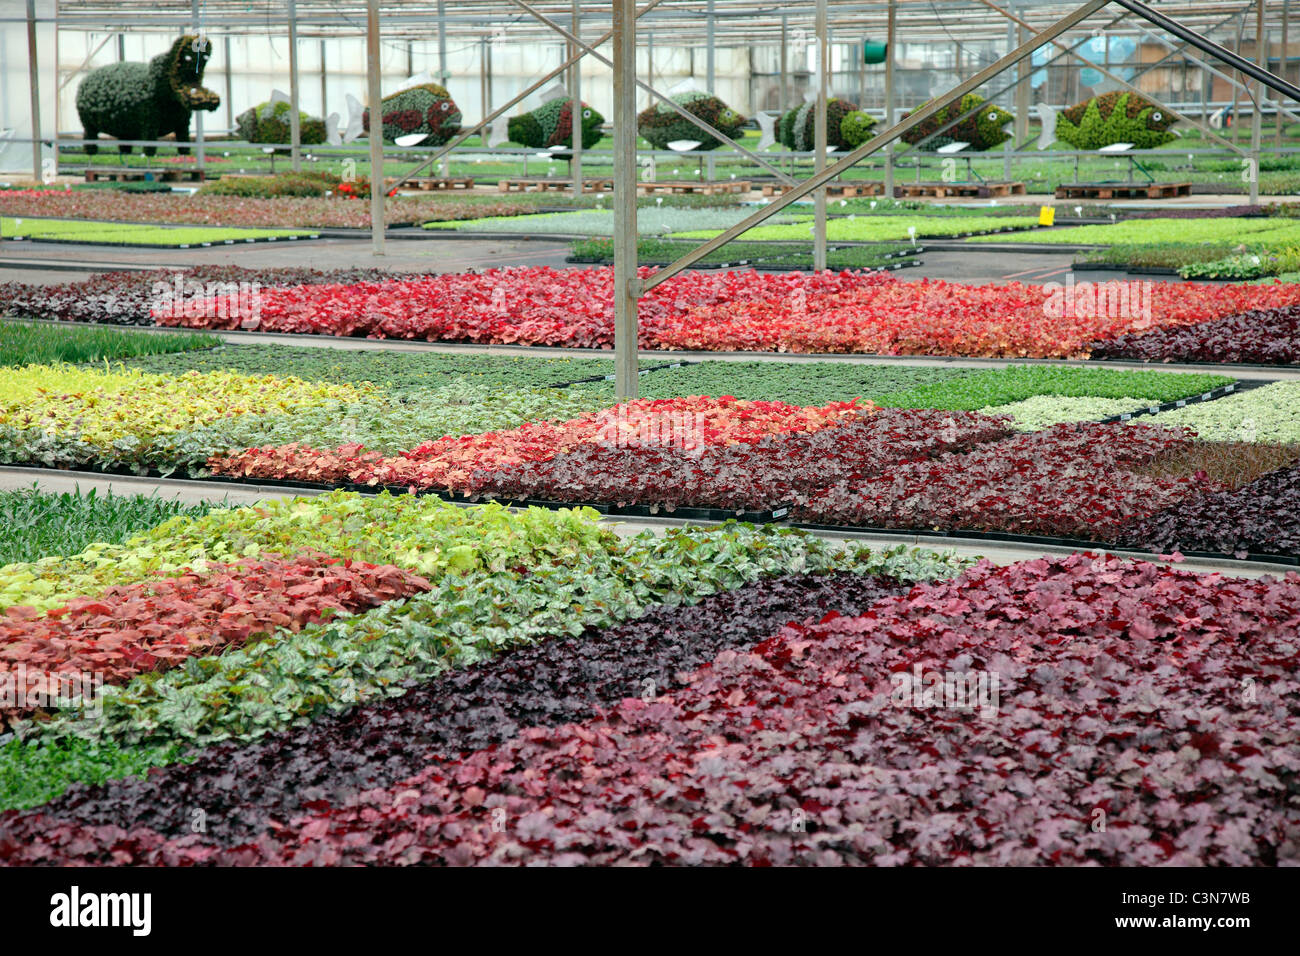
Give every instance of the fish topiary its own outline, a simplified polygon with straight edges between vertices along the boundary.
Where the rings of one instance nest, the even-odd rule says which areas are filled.
[[[250,143],[265,143],[280,144],[289,143],[291,138],[290,121],[290,103],[276,101],[275,105],[261,103],[241,113],[236,119],[236,128],[241,138]],[[324,121],[300,111],[300,144],[315,145],[324,143],[326,139],[326,129]]]
[[[950,104],[901,135],[901,139],[910,144],[916,145],[955,118],[981,105],[985,105],[921,147],[926,150],[936,150],[941,146],[956,141],[968,143],[971,150],[987,150],[1011,138],[1003,127],[1014,119],[1011,112],[987,102],[979,94],[968,93],[956,103]]]
[[[815,148],[816,101],[808,101],[788,111],[781,118],[779,125],[779,141],[788,149],[796,151],[809,151]],[[846,115],[859,111],[858,105],[849,100],[837,97],[827,99],[827,119],[826,123],[827,145],[839,148],[851,148],[842,133],[842,122]]]
[[[544,149],[556,146],[572,147],[573,99],[558,98],[547,101],[533,111],[510,118],[507,124],[507,136],[510,141],[527,147]],[[587,104],[582,103],[582,141],[584,149],[594,145],[603,137],[600,127],[604,122],[604,117]]]
[[[710,150],[723,146],[723,142],[688,121],[665,103],[660,102],[649,107],[637,115],[638,132],[655,149],[665,149],[668,143],[680,140],[699,141],[699,150]],[[713,94],[695,91],[671,97],[677,104],[730,138],[736,139],[746,119]]]
[[[94,140],[102,133],[124,140],[155,140],[170,133],[182,144],[190,141],[190,116],[194,110],[215,111],[220,104],[220,95],[201,86],[204,70],[210,55],[210,43],[195,35],[183,35],[168,50],[147,62],[125,61],[97,68],[89,72],[78,87],[75,102],[86,140]],[[94,155],[99,147],[92,143],[85,146],[87,154]],[[157,147],[145,146],[142,151],[147,156],[155,155]],[[118,145],[120,153],[132,153],[132,145]],[[180,154],[188,154],[188,147],[179,147]]]
[[[426,83],[403,90],[382,98],[382,134],[385,142],[393,143],[397,137],[415,133],[425,133],[426,137],[419,146],[437,146],[445,144],[460,131],[462,115],[445,88],[435,83]],[[370,133],[370,113],[368,107],[362,114],[363,131]]]
[[[1169,129],[1176,119],[1145,98],[1129,91],[1113,91],[1093,98],[1063,111],[1057,119],[1055,130],[1056,138],[1078,149],[1097,149],[1116,143],[1132,143],[1135,148],[1155,148],[1166,144],[1177,137]]]

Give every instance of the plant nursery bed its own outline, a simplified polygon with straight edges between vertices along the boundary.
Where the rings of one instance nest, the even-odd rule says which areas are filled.
[[[1058,185],[1055,190],[1055,199],[1100,200],[1128,198],[1162,199],[1188,196],[1192,194],[1192,184],[1187,182],[1161,183],[1094,182],[1096,183],[1070,183]]]
[[[1141,275],[1178,276],[1178,270],[1170,267],[1134,265],[1122,263],[1098,262],[1074,262],[1071,268],[1073,272],[1115,272]],[[1057,250],[1061,247],[1051,247]]]
[[[894,188],[894,198],[945,198],[952,197],[995,198],[1026,194],[1026,183],[1019,181],[1004,181],[1000,182],[964,182],[960,183],[938,182],[919,182],[896,184]]]

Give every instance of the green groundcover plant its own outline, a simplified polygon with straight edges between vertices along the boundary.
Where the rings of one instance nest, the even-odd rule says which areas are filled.
[[[272,239],[284,240],[310,238],[315,234],[305,230],[226,227],[173,227],[97,221],[0,217],[0,238],[11,239],[20,238],[107,245],[142,245],[166,247],[184,247]]]
[[[191,334],[162,335],[105,328],[63,327],[0,319],[0,366],[93,362],[212,349],[220,344],[220,338],[203,333]]]

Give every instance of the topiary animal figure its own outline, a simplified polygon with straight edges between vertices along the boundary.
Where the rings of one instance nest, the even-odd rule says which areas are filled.
[[[1055,130],[1056,138],[1079,149],[1090,150],[1121,142],[1131,143],[1137,148],[1154,148],[1164,145],[1177,137],[1168,129],[1177,120],[1147,99],[1129,91],[1113,91],[1093,98],[1063,111],[1057,119]]]
[[[190,115],[194,110],[215,111],[220,104],[220,95],[201,86],[204,70],[210,55],[210,43],[192,34],[177,38],[169,50],[147,62],[125,61],[92,70],[77,88],[76,105],[86,140],[94,140],[103,132],[118,139],[156,140],[170,132],[180,144],[189,142]],[[142,151],[147,156],[155,155],[157,147],[145,146]],[[119,152],[129,155],[134,147],[119,144]],[[99,147],[87,143],[86,152],[93,156]],[[188,147],[179,147],[180,154],[188,154]]]
[[[814,99],[788,111],[779,120],[779,141],[788,149],[796,151],[809,151],[815,149],[815,132],[816,104]],[[850,148],[843,136],[841,127],[845,116],[859,110],[856,104],[844,98],[832,97],[827,100],[827,120],[826,125],[827,145],[839,148]]]
[[[915,145],[955,118],[985,103],[985,105],[921,147],[925,150],[933,150],[952,142],[967,142],[971,150],[986,150],[998,145],[1012,137],[1003,127],[1014,119],[1011,113],[986,101],[979,94],[968,93],[956,103],[948,105],[900,136],[907,143]]]
[[[405,89],[382,98],[382,134],[385,142],[393,143],[397,137],[415,133],[425,133],[426,137],[419,146],[437,146],[445,144],[460,131],[462,115],[445,88],[435,83],[427,83]],[[370,112],[367,107],[362,114],[362,128],[368,133],[370,129]]]
[[[687,120],[666,104],[661,102],[648,107],[637,116],[638,132],[655,149],[666,149],[668,143],[680,140],[700,141],[699,150],[711,150],[724,145],[722,141],[708,134]],[[734,140],[745,122],[745,118],[712,94],[695,91],[672,96],[673,101],[695,116],[708,123],[720,132]]]
[[[290,121],[290,104],[285,102],[264,102],[241,113],[236,119],[236,128],[241,138],[250,143],[269,143],[276,144],[289,143],[291,138]],[[324,121],[300,111],[299,118],[300,143],[304,145],[317,145],[326,141],[326,129]]]
[[[555,146],[572,147],[573,99],[557,98],[545,102],[533,111],[510,118],[507,124],[507,135],[509,140],[526,147],[543,149]],[[603,137],[600,127],[605,118],[587,104],[582,103],[582,141],[584,149],[594,145]]]
[[[877,122],[875,118],[863,110],[855,110],[844,115],[840,125],[841,138],[847,148],[853,149],[870,139]]]

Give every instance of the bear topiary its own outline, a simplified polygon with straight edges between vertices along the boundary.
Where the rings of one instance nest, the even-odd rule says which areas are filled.
[[[1090,150],[1121,142],[1131,143],[1137,148],[1154,148],[1164,145],[1177,137],[1168,128],[1177,120],[1140,95],[1127,91],[1114,91],[1098,96],[1065,110],[1057,119],[1055,130],[1056,138],[1079,149]]]
[[[815,100],[801,104],[783,115],[779,123],[779,141],[788,149],[796,151],[809,151],[815,149],[815,131],[816,105]],[[826,125],[827,145],[842,148],[850,147],[843,137],[841,126],[845,116],[860,110],[856,104],[844,98],[832,97],[827,100],[827,120]]]
[[[402,90],[382,99],[382,134],[385,142],[393,143],[398,136],[424,132],[426,136],[419,146],[437,146],[445,144],[459,132],[461,124],[461,113],[445,88],[435,83],[428,83]],[[367,107],[362,116],[363,128],[367,134],[370,129],[370,115]]]
[[[204,70],[210,55],[210,43],[192,34],[177,38],[168,51],[147,62],[125,61],[91,70],[79,86],[75,102],[86,140],[95,140],[102,132],[119,139],[155,140],[171,132],[179,143],[189,143],[190,114],[196,110],[215,111],[221,103],[218,94],[201,86]],[[147,156],[155,155],[157,147],[145,146],[142,152]],[[99,148],[94,144],[87,144],[86,152],[93,156]],[[120,153],[132,153],[131,145],[118,145]],[[180,154],[188,154],[188,147],[179,147]]]
[[[277,102],[268,110],[268,103],[264,102],[241,113],[236,119],[236,128],[241,138],[250,143],[267,143],[278,144],[289,143],[291,138],[290,121],[290,103]],[[300,144],[315,145],[324,143],[326,139],[326,130],[324,121],[300,111]]]
[[[986,150],[998,145],[1012,137],[1002,128],[1013,119],[1012,114],[1000,107],[988,103],[978,94],[968,93],[955,104],[950,104],[901,135],[901,139],[914,146],[956,117],[985,104],[982,108],[968,116],[922,146],[923,150],[932,151],[954,141],[967,142],[971,150]]]
[[[723,142],[688,121],[666,104],[661,102],[648,107],[637,116],[638,132],[655,149],[666,149],[668,143],[680,140],[700,141],[701,145],[697,149],[710,150],[723,146]],[[703,92],[693,91],[671,97],[674,102],[734,140],[745,122],[745,118],[725,104],[719,97]]]
[[[572,125],[573,99],[558,98],[547,101],[533,111],[510,118],[507,124],[507,136],[510,141],[532,148],[544,149],[556,146],[572,147]],[[604,123],[604,117],[584,102],[582,108],[582,141],[584,149],[594,145],[604,136],[599,127]]]
[[[877,122],[875,118],[863,110],[855,110],[844,115],[840,125],[840,136],[846,146],[851,149],[856,148],[873,136],[873,129]]]

